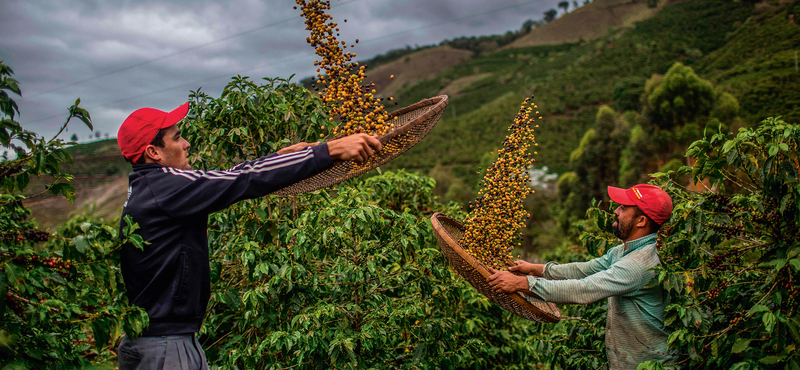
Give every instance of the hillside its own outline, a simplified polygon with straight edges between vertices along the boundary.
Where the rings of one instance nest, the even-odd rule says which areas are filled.
[[[468,76],[489,73],[451,98],[451,103],[443,119],[426,139],[406,154],[389,164],[388,168],[408,168],[426,173],[438,165],[444,173],[461,177],[470,188],[479,181],[476,171],[484,155],[497,148],[521,101],[527,95],[534,94],[544,118],[537,140],[540,144],[537,165],[546,166],[560,173],[569,170],[569,155],[594,119],[597,107],[603,104],[613,104],[613,90],[620,78],[636,76],[645,79],[656,73],[662,74],[677,61],[692,65],[728,43],[730,35],[745,37],[750,31],[735,33],[753,13],[752,6],[726,1],[687,1],[667,5],[654,16],[631,27],[612,30],[593,41],[506,49],[467,60],[462,64],[446,70],[434,77],[399,91],[396,96],[403,105],[438,93],[452,82]]]
[[[644,20],[611,29],[591,41],[506,48],[494,52],[474,55],[469,51],[445,47],[426,48],[370,70],[369,75],[384,96],[393,95],[400,107],[434,95],[448,94],[452,100],[442,119],[425,140],[385,167],[389,169],[403,168],[431,175],[445,187],[436,190],[442,196],[454,181],[462,183],[468,194],[479,180],[478,167],[488,164],[491,151],[497,149],[521,101],[533,93],[544,118],[537,132],[538,150],[537,167],[546,166],[559,174],[571,170],[569,155],[594,120],[599,106],[614,103],[612,97],[615,86],[622,77],[648,78],[654,74],[662,74],[676,62],[682,62],[740,100],[742,121],[753,124],[767,116],[781,115],[790,122],[800,121],[800,90],[794,49],[800,44],[798,25],[789,22],[786,11],[776,8],[758,8],[725,0],[691,0],[663,5],[658,12]],[[65,220],[70,210],[89,210],[92,204],[98,204],[97,212],[105,217],[114,217],[124,201],[125,191],[121,177],[130,169],[117,155],[116,144],[111,140],[72,147],[77,200],[73,207],[63,200],[48,202],[43,197],[30,201],[35,216],[45,227]],[[538,32],[563,26],[567,21],[577,24],[596,13],[600,6],[618,4],[628,10],[643,4],[598,0],[540,28]]]
[[[62,196],[54,196],[49,192],[29,199],[24,203],[32,212],[32,217],[38,222],[40,229],[54,228],[77,214],[90,214],[96,217],[108,220],[118,217],[127,195],[127,188],[128,182],[127,175],[132,168],[124,159],[119,152],[119,148],[115,139],[108,139],[85,144],[76,145],[66,149],[73,159],[73,163],[63,165],[63,172],[71,174],[76,177],[70,182],[75,189],[75,200],[72,205]],[[29,195],[35,194],[41,191],[45,185],[50,183],[51,179],[43,178],[32,178],[31,183],[27,190]]]
[[[730,42],[698,61],[695,68],[703,75],[733,94],[740,102],[747,121],[756,122],[773,115],[780,114],[789,122],[800,122],[800,71],[798,67],[800,38],[800,28],[797,21],[792,22],[787,11],[780,9],[768,10],[749,19],[730,37]]]
[[[667,1],[659,1],[657,7],[649,8],[648,1],[640,0],[596,0],[591,3],[582,6],[554,20],[543,27],[538,27],[512,43],[507,47],[514,48],[553,44],[570,43],[594,39],[613,29],[632,26],[636,22],[650,18],[663,8]]]
[[[391,96],[404,85],[412,85],[422,80],[430,78],[444,70],[460,64],[472,55],[471,51],[455,49],[447,46],[426,49],[410,54],[399,60],[381,65],[368,71],[369,80],[374,83],[381,96]]]

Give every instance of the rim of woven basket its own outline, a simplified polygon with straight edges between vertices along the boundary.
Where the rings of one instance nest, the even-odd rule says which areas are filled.
[[[437,238],[437,240],[443,240],[445,245],[440,242],[440,248],[449,248],[456,253],[476,271],[486,278],[491,274],[485,266],[462,248],[459,242],[453,238],[447,230],[443,227],[442,220],[459,229],[464,229],[464,225],[460,221],[438,212],[431,215],[431,221],[434,231],[441,239]],[[546,305],[550,312],[544,311],[540,308],[526,300],[521,293],[496,293],[497,295],[504,294],[511,298],[518,307],[514,308],[531,312],[535,316],[541,318],[543,322],[555,323],[560,321],[561,315],[560,311],[556,305],[550,302],[537,304],[542,305]],[[489,299],[503,307],[503,305],[496,301],[493,296],[484,294]],[[505,307],[508,311],[527,319],[531,319]],[[469,281],[459,269],[455,268],[456,271]]]
[[[386,143],[390,140],[409,131],[414,126],[426,120],[439,113],[446,107],[449,102],[449,98],[446,94],[424,99],[418,102],[391,112],[388,116],[389,120],[396,116],[399,116],[426,106],[433,106],[417,117],[413,120],[408,122],[402,126],[393,128],[390,132],[379,137],[382,144]]]
[[[315,175],[308,178],[287,186],[272,193],[278,195],[293,195],[322,189],[350,179],[372,170],[394,159],[421,141],[438,121],[449,101],[449,97],[445,95],[431,97],[389,113],[389,119],[422,109],[426,110],[401,126],[395,127],[389,132],[379,137],[379,141],[384,145],[393,139],[410,131],[421,124],[428,122],[430,126],[425,132],[409,145],[405,146],[397,155],[385,157],[389,159],[382,162],[361,168],[356,172],[337,177],[334,181],[319,181],[324,178],[326,173],[334,173],[344,168],[353,167],[353,161],[338,162],[331,167]],[[334,140],[345,136],[342,135],[330,140]],[[428,121],[434,119],[433,123]]]

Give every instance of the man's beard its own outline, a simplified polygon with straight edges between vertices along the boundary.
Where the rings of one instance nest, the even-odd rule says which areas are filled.
[[[618,219],[616,225],[612,226],[613,230],[613,234],[621,240],[625,241],[629,237],[633,230],[634,225],[632,220],[628,223],[624,223]]]

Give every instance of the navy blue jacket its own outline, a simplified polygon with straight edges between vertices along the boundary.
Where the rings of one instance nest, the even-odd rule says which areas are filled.
[[[122,213],[121,229],[125,226],[124,217],[129,214],[141,227],[137,232],[149,244],[140,250],[129,244],[123,246],[121,252],[122,272],[129,302],[146,310],[150,319],[149,327],[143,332],[144,336],[170,335],[196,332],[200,329],[210,296],[209,247],[207,237],[207,223],[209,214],[223,209],[241,200],[260,197],[318,173],[333,165],[326,143],[294,153],[281,155],[272,155],[243,163],[227,171],[205,171],[181,170],[156,164],[134,165],[129,178],[128,197]]]

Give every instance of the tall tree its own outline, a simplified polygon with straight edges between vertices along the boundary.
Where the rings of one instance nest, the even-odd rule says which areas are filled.
[[[647,98],[647,105],[651,120],[654,124],[663,129],[670,129],[693,121],[702,116],[708,116],[715,102],[715,92],[712,83],[697,76],[691,68],[680,63],[676,63],[668,71],[661,81],[651,84],[652,89]]]
[[[556,18],[557,12],[555,9],[549,9],[548,11],[544,12],[544,20],[547,24],[548,23],[552,21]]]
[[[568,1],[562,1],[558,3],[558,7],[562,9],[563,9],[565,14],[568,12],[569,5],[570,5]]]
[[[620,152],[627,141],[631,131],[627,123],[619,119],[616,112],[608,106],[602,106],[597,113],[595,124],[591,129],[587,131],[579,146],[570,156],[570,161],[574,166],[577,177],[583,189],[574,188],[571,190],[581,192],[580,197],[585,202],[584,207],[588,206],[588,202],[591,198],[607,200],[606,186],[616,184],[619,172]]]
[[[645,90],[645,78],[638,76],[621,77],[617,82],[612,95],[615,103],[621,112],[628,111],[638,111],[640,106],[641,97]]]
[[[537,22],[531,19],[527,19],[523,24],[521,28],[521,32],[524,34],[525,34],[531,31],[535,25],[536,23]]]

